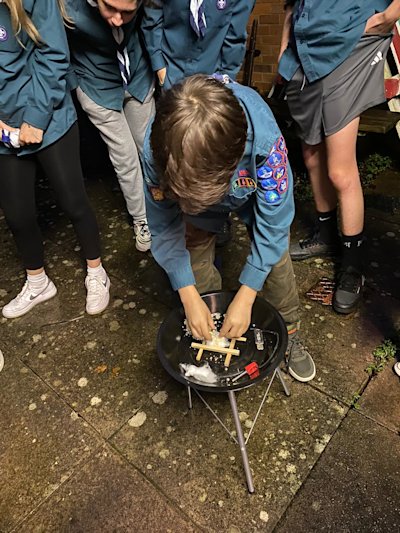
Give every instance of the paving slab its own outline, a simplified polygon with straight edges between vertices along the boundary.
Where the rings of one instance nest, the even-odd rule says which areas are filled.
[[[87,463],[60,487],[38,510],[34,515],[17,529],[21,533],[105,533],[114,532],[173,533],[177,532],[188,533],[198,531],[196,527],[137,471],[133,468],[110,448],[106,446],[93,455]]]
[[[384,533],[400,530],[400,436],[392,432],[357,413],[351,412],[341,426],[329,444],[318,463],[296,496],[283,519],[273,533],[312,532],[353,533]]]
[[[76,410],[82,417],[93,425],[104,437],[108,437],[139,409],[150,393],[154,393],[169,379],[159,364],[156,352],[156,336],[162,317],[167,311],[139,292],[125,299],[115,300],[119,305],[98,317],[85,316],[78,320],[43,327],[38,335],[26,340],[22,357],[23,361]]]
[[[327,444],[346,413],[346,408],[306,385],[293,384],[292,397],[285,397],[278,382],[273,385],[273,393],[266,404],[249,442],[248,450],[256,491],[252,496],[248,493],[239,449],[196,396],[193,410],[188,411],[185,387],[170,381],[165,390],[156,394],[110,441],[134,465],[174,500],[195,523],[209,531],[233,531],[238,532],[271,531]],[[237,397],[240,415],[247,433],[266,386],[256,386],[240,393]],[[225,394],[207,395],[207,399],[229,429],[234,429],[229,402]]]
[[[371,380],[363,394],[360,403],[360,411],[369,417],[393,431],[400,433],[400,409],[398,408],[400,403],[400,379],[393,371],[393,361],[384,370]]]
[[[80,464],[101,444],[100,440],[84,421],[37,376],[15,357],[12,363],[5,366],[0,375],[0,484],[1,488],[0,509],[0,531],[8,532],[54,491],[72,472]]]

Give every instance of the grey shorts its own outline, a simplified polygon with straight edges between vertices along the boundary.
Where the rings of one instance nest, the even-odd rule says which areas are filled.
[[[307,144],[314,145],[321,143],[325,137],[338,132],[367,109],[385,101],[384,80],[384,67],[386,56],[391,42],[392,34],[386,35],[364,34],[350,56],[330,74],[315,82],[308,83],[301,68],[298,69],[291,81],[287,84],[286,93],[290,112],[297,125],[299,137]]]

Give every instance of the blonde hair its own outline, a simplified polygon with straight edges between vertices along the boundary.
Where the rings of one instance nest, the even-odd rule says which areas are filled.
[[[5,5],[7,6],[10,12],[12,25],[14,33],[21,45],[23,45],[18,37],[21,31],[25,31],[29,37],[36,45],[40,46],[43,42],[37,29],[23,7],[23,0],[4,0]],[[65,6],[64,0],[57,0],[61,14],[66,25],[69,26],[72,24],[72,20],[68,17]]]

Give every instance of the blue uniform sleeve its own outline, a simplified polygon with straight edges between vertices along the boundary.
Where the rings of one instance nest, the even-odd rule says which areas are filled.
[[[176,202],[165,198],[159,187],[157,175],[154,165],[149,141],[150,125],[147,131],[144,146],[142,162],[145,181],[145,189],[146,209],[149,227],[152,235],[152,243],[151,252],[156,261],[166,271],[174,291],[189,285],[195,285],[195,280],[191,266],[189,253],[186,248],[185,231],[185,226],[182,212]]]
[[[253,237],[250,254],[242,271],[239,280],[241,284],[246,285],[257,291],[261,290],[266,279],[273,266],[279,262],[289,245],[289,233],[294,214],[293,183],[292,172],[287,157],[287,152],[284,139],[282,136],[277,139],[268,155],[264,159],[257,169],[257,180],[256,199],[254,203],[253,232]]]
[[[236,79],[245,55],[246,50],[247,30],[247,24],[251,13],[255,4],[255,0],[237,0],[233,8],[231,22],[224,40],[221,52],[221,57],[220,72],[228,74],[232,79]]]
[[[162,0],[150,0],[144,10],[144,14],[141,27],[145,42],[147,51],[149,55],[153,71],[157,71],[167,66],[162,51],[163,25],[164,21],[163,10],[163,4]]]
[[[69,67],[69,53],[64,26],[57,2],[53,0],[41,0],[35,2],[31,18],[41,37],[42,44],[36,47],[30,59],[31,78],[29,90],[30,93],[22,121],[42,130],[46,130],[50,122],[54,109],[65,99],[67,74]]]

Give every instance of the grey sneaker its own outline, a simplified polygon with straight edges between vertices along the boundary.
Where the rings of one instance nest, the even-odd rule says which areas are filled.
[[[298,261],[314,257],[325,256],[333,256],[338,255],[340,248],[339,243],[339,239],[335,242],[329,244],[321,241],[319,238],[319,234],[317,230],[314,234],[304,239],[290,245],[290,250],[289,250],[292,260]]]
[[[289,334],[287,353],[288,363],[288,372],[293,378],[301,382],[307,382],[312,380],[316,374],[316,370],[314,362],[311,356],[304,346],[301,344],[298,334],[298,330],[296,332]]]

